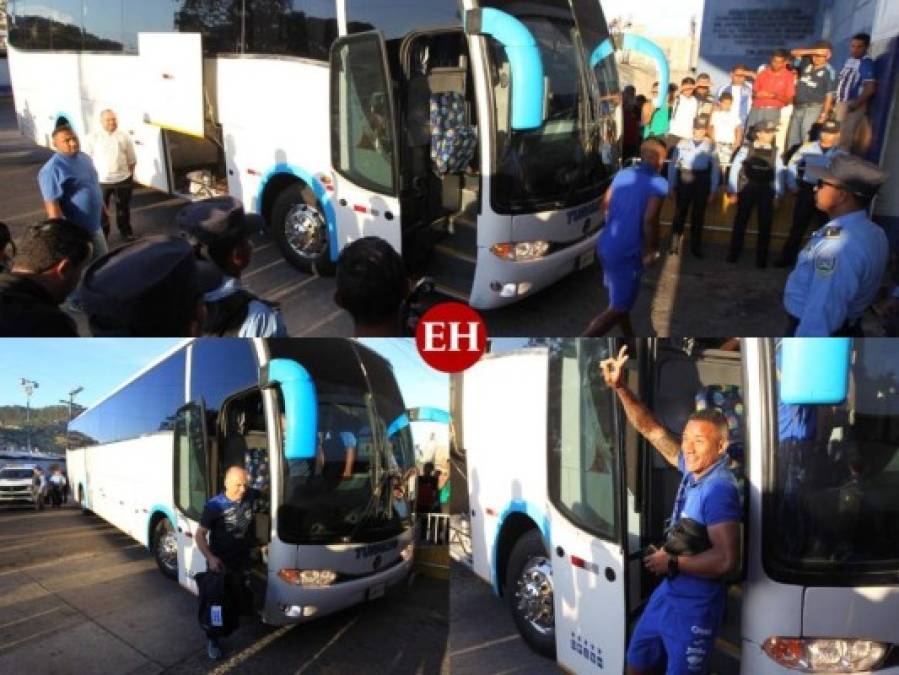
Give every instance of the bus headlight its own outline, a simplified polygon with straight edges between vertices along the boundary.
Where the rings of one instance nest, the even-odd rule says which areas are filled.
[[[277,576],[289,584],[306,587],[324,587],[333,584],[337,577],[337,573],[330,570],[309,570],[287,569],[280,569]]]
[[[889,645],[875,641],[862,639],[769,637],[763,644],[763,649],[770,658],[783,667],[802,672],[852,673],[869,671],[878,668],[887,654]]]
[[[491,246],[490,251],[496,256],[507,260],[520,261],[525,261],[534,260],[545,256],[550,247],[550,243],[542,240],[535,241],[510,243],[501,243]]]
[[[400,554],[402,560],[406,561],[410,560],[413,556],[414,550],[414,545],[411,543],[404,547]]]

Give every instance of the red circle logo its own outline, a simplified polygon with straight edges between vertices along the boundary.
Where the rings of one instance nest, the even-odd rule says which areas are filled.
[[[416,328],[416,346],[423,360],[434,369],[448,373],[460,372],[475,364],[486,350],[487,333],[485,323],[479,314],[467,305],[456,302],[446,302],[435,305],[423,315]]]

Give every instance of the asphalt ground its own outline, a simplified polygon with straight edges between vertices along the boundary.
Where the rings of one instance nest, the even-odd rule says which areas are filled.
[[[197,598],[160,573],[152,556],[144,547],[95,516],[84,516],[72,505],[58,510],[34,511],[32,507],[0,506],[0,673],[74,675],[241,673],[291,674],[404,673],[423,675],[447,672],[448,582],[418,576],[384,598],[300,626],[272,628],[253,618],[243,618],[240,629],[225,641],[225,659],[212,663],[205,654],[205,638],[197,622]]]
[[[754,268],[751,238],[738,265],[724,263],[725,251],[721,244],[707,244],[705,260],[667,255],[644,274],[640,294],[631,318],[637,335],[686,335],[719,336],[750,335],[781,335],[784,325],[781,297],[788,270]],[[273,241],[261,236],[255,239],[252,266],[244,273],[245,286],[260,296],[280,303],[290,336],[349,336],[353,330],[350,317],[333,303],[335,279],[303,274],[285,262]],[[512,306],[483,313],[490,336],[573,336],[581,334],[591,318],[608,305],[600,268],[595,264]],[[25,140],[17,130],[12,97],[0,95],[0,220],[9,224],[16,239],[25,227],[43,217],[42,203],[36,180],[37,171],[52,153]],[[132,203],[132,225],[137,236],[175,231],[174,216],[185,200],[142,187],[136,187]],[[426,305],[447,299],[436,295],[426,298]],[[772,260],[781,243],[776,236],[772,244]],[[117,245],[115,233],[110,244]],[[82,332],[87,330],[81,317]]]

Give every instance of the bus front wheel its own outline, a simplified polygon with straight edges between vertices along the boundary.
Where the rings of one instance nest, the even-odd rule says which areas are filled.
[[[80,507],[82,515],[90,515],[91,513],[90,509],[87,507],[86,500],[84,493],[83,486],[79,485],[78,488],[78,500]]]
[[[272,209],[271,232],[284,257],[290,264],[304,272],[329,276],[334,273],[335,266],[330,257],[330,240],[327,221],[318,202],[310,189],[300,184],[293,184],[282,191],[275,201]]]
[[[177,541],[175,533],[168,519],[164,517],[159,519],[154,528],[152,541],[154,557],[159,568],[164,575],[172,579],[177,579],[178,572],[177,549]]]
[[[513,548],[508,562],[504,594],[518,629],[528,644],[537,652],[553,659],[556,653],[551,562],[545,548],[539,530],[531,530],[519,539]]]

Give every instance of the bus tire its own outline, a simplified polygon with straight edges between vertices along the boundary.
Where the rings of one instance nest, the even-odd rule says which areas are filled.
[[[161,517],[156,523],[153,529],[152,542],[152,549],[155,561],[161,572],[170,579],[178,579],[177,541],[175,533],[167,517]]]
[[[540,530],[533,529],[524,534],[515,544],[508,560],[504,595],[517,627],[522,636],[534,651],[549,658],[555,658],[556,650],[551,569],[551,560],[545,549]]]
[[[330,256],[330,236],[324,211],[309,188],[299,183],[294,183],[282,191],[277,197],[273,205],[270,229],[275,241],[288,263],[305,273],[332,276],[336,267]]]

